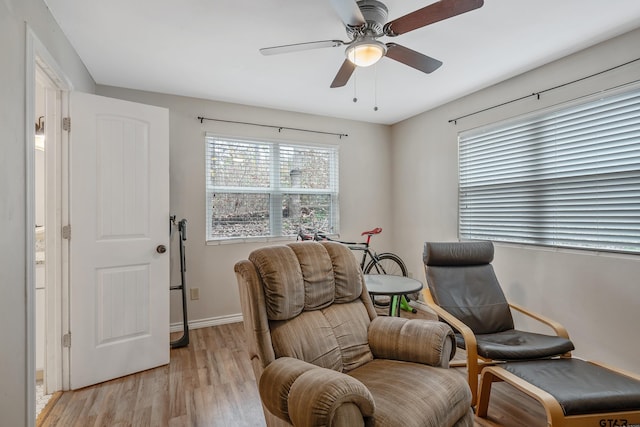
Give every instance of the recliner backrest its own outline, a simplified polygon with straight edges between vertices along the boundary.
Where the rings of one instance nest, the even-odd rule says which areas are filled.
[[[510,309],[491,264],[494,253],[493,243],[489,242],[426,242],[424,246],[423,259],[426,269],[426,276],[429,289],[436,303],[471,328],[474,333],[483,334],[500,332],[515,328]]]
[[[249,257],[261,280],[273,349],[276,358],[288,356],[342,372],[347,372],[373,359],[368,343],[368,328],[373,310],[367,308],[363,301],[364,282],[360,268],[352,252],[344,245],[333,242],[297,242],[282,246],[270,246],[253,251]]]

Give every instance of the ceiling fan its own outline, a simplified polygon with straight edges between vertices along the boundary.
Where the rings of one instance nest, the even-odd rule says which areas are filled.
[[[333,88],[345,86],[357,66],[371,66],[384,56],[414,68],[425,73],[431,73],[441,66],[442,62],[398,44],[390,42],[385,44],[377,39],[384,36],[394,37],[439,21],[450,18],[483,6],[485,0],[441,0],[391,21],[387,23],[388,9],[380,0],[331,0],[332,5],[345,26],[349,41],[329,40],[292,44],[259,49],[264,56],[327,47],[347,46],[345,53],[347,57],[340,68],[330,87]]]

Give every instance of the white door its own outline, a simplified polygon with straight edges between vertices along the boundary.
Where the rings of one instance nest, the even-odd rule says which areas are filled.
[[[70,388],[76,389],[169,363],[169,149],[168,110],[161,108],[76,92],[71,94],[70,107],[71,122],[69,155],[70,217],[71,230],[70,243]],[[161,254],[163,245],[168,251]]]

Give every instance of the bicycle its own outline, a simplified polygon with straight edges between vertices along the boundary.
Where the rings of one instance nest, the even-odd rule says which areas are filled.
[[[382,232],[382,228],[378,227],[371,230],[362,232],[360,236],[367,236],[365,242],[349,242],[331,238],[325,233],[317,230],[312,233],[305,233],[303,229],[299,229],[297,239],[323,241],[321,240],[333,241],[344,244],[350,249],[356,251],[362,251],[363,255],[360,263],[360,267],[364,274],[386,274],[404,276],[408,276],[408,271],[405,264],[398,255],[388,252],[381,253],[379,254],[372,250],[370,245],[371,237]],[[417,311],[408,305],[409,296],[403,295],[401,302],[401,309],[414,313]],[[376,305],[383,306],[388,306],[389,302],[380,300],[376,301],[372,295],[372,300]]]

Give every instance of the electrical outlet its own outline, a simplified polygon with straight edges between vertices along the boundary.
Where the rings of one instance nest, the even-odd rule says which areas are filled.
[[[190,299],[193,300],[199,300],[199,288],[190,288]]]

